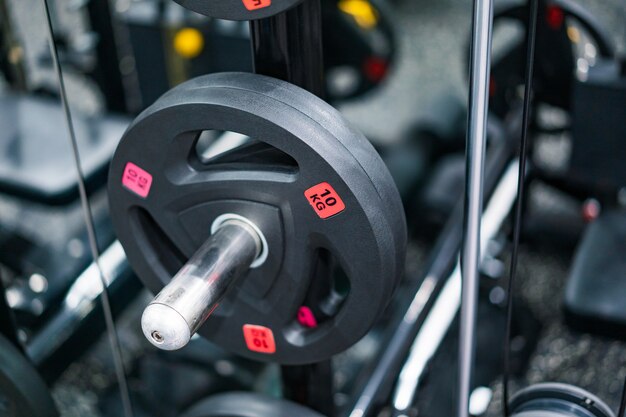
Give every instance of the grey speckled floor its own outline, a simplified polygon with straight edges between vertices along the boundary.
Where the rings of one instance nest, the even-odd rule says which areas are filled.
[[[537,347],[531,358],[527,371],[521,378],[512,381],[511,392],[534,383],[545,382],[559,382],[572,384],[588,390],[606,402],[613,410],[617,410],[624,380],[626,376],[626,342],[576,332],[564,325],[561,311],[563,290],[567,277],[569,258],[527,248],[520,251],[519,266],[519,282],[517,287],[533,314],[544,324]],[[491,387],[495,392],[487,417],[501,417],[501,404],[502,394],[500,381],[495,381]]]

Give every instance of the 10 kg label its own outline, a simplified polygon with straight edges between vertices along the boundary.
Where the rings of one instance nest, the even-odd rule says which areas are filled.
[[[304,194],[311,206],[319,217],[323,219],[336,215],[345,209],[345,205],[341,198],[330,184],[326,182],[323,182],[312,187],[306,190]]]
[[[152,183],[152,175],[138,166],[131,162],[128,162],[123,173],[122,185],[142,198],[146,198],[149,194]]]
[[[273,354],[276,350],[275,342],[272,330],[267,327],[256,325],[247,324],[243,326],[243,333],[247,348],[251,351],[268,354]]]

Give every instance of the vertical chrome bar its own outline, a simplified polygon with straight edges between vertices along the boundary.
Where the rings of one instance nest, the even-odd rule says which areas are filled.
[[[464,226],[464,235],[461,258],[462,290],[459,349],[458,417],[468,417],[469,413],[468,409],[474,359],[476,316],[479,278],[480,246],[480,225],[483,201],[483,181],[487,126],[488,100],[493,12],[493,0],[475,0],[473,11],[469,101],[467,142],[466,147],[466,172]]]

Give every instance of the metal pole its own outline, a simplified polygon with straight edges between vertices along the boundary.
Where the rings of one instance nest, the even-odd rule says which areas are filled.
[[[475,0],[473,11],[472,38],[470,72],[469,111],[466,150],[466,172],[464,226],[464,236],[461,257],[462,289],[462,298],[460,322],[458,400],[458,417],[469,417],[469,399],[471,387],[475,345],[476,314],[478,297],[480,251],[480,224],[482,212],[484,165],[486,142],[492,30],[493,16],[493,0]]]
[[[458,260],[462,237],[462,196],[461,196],[431,252],[431,255],[423,274],[418,288],[412,291],[411,302],[403,314],[390,327],[394,328],[393,334],[385,342],[385,348],[375,360],[376,366],[371,372],[367,373],[367,383],[358,392],[348,415],[352,417],[370,416],[376,408],[390,394],[396,383],[396,378],[405,362],[408,353],[416,337],[421,331],[434,303],[440,296],[441,290]],[[486,160],[485,177],[485,195],[490,196],[498,185],[504,169],[512,156],[513,149],[503,128],[492,122],[490,133],[493,145]]]

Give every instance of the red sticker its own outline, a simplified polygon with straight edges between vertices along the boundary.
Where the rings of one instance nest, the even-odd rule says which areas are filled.
[[[554,5],[550,5],[547,9],[546,18],[548,25],[554,30],[559,30],[562,26],[564,22],[565,18],[565,14],[562,8],[558,6]]]
[[[271,5],[271,0],[242,0],[243,3],[247,10],[251,10],[250,11],[267,7]]]
[[[123,186],[143,198],[147,197],[150,191],[152,180],[152,175],[131,162],[128,162],[124,170],[122,182]]]
[[[244,339],[249,350],[256,352],[270,354],[275,353],[276,349],[275,342],[272,330],[264,326],[245,324],[243,328]]]
[[[306,190],[304,194],[312,207],[320,218],[325,219],[339,213],[345,209],[345,205],[337,193],[330,184],[323,182],[312,187]]]
[[[310,328],[314,328],[318,326],[317,321],[311,309],[305,306],[301,306],[298,311],[297,315],[297,319],[300,324],[304,327]]]

